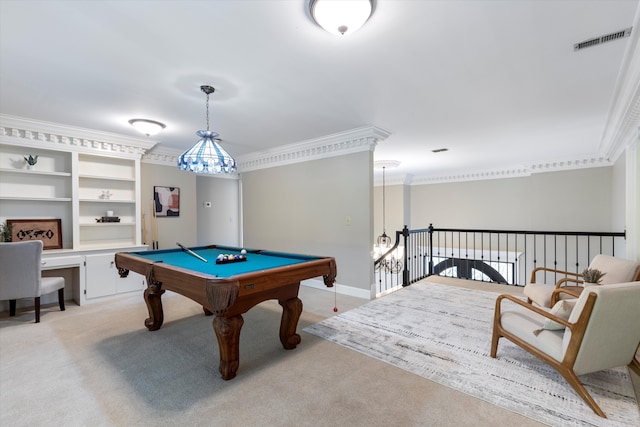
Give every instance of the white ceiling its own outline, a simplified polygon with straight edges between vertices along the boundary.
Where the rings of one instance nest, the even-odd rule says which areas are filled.
[[[573,44],[633,26],[638,0],[547,1],[535,0],[376,0],[373,16],[358,33],[341,37],[330,35],[309,19],[306,0],[142,0],[62,1],[0,0],[0,113],[134,136],[138,134],[126,121],[140,117],[166,122],[166,130],[154,138],[164,147],[185,149],[197,142],[196,131],[205,128],[205,97],[198,87],[206,83],[217,88],[210,98],[211,129],[220,133],[225,149],[237,156],[374,124],[392,134],[375,148],[375,160],[400,160],[401,166],[387,173],[431,176],[521,167],[540,162],[575,160],[607,155],[604,135],[629,37],[574,53]],[[448,152],[435,154],[430,150],[448,147]]]

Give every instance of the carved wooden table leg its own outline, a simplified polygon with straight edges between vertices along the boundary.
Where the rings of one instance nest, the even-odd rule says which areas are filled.
[[[213,320],[213,327],[216,334],[220,352],[220,360],[219,371],[224,380],[229,380],[235,377],[239,364],[239,338],[241,329],[244,322],[242,315],[237,315],[229,317],[215,316]]]
[[[144,290],[144,298],[148,308],[149,316],[145,321],[145,326],[151,331],[159,330],[163,323],[163,310],[161,296],[165,291],[162,289],[155,289],[150,287]]]
[[[294,349],[301,341],[301,337],[296,332],[298,321],[303,309],[302,301],[296,297],[288,300],[279,300],[279,304],[283,307],[280,329],[280,339],[282,344],[285,349]]]
[[[162,282],[156,281],[153,276],[153,269],[151,266],[147,272],[146,276],[147,284],[147,288],[144,292],[144,297],[150,317],[145,320],[145,326],[151,331],[159,330],[163,323],[163,310],[161,297],[165,290],[161,289]]]

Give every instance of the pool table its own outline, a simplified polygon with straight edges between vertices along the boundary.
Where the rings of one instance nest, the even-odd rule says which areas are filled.
[[[239,336],[244,321],[242,315],[254,306],[266,300],[276,299],[283,308],[280,327],[280,341],[285,349],[294,349],[301,340],[300,335],[296,333],[297,324],[302,311],[302,301],[297,297],[301,280],[322,276],[327,287],[333,287],[336,275],[335,258],[246,249],[245,260],[217,264],[216,259],[220,254],[240,255],[242,249],[228,246],[209,245],[198,247],[132,252],[120,252],[115,254],[115,263],[121,277],[125,277],[130,270],[146,276],[147,287],[143,293],[149,314],[144,325],[151,331],[159,329],[163,322],[163,311],[161,297],[165,290],[170,290],[189,298],[202,305],[205,314],[214,315],[213,327],[219,345],[220,359],[219,371],[224,380],[235,378],[239,363]]]

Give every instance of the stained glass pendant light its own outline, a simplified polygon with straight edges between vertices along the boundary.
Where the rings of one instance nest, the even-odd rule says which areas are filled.
[[[217,132],[209,130],[209,95],[216,90],[211,86],[204,85],[199,88],[206,94],[206,130],[199,130],[196,133],[201,139],[192,147],[184,152],[178,159],[178,168],[182,170],[186,170],[201,174],[228,174],[237,172],[236,160],[220,146],[216,140],[220,136]]]

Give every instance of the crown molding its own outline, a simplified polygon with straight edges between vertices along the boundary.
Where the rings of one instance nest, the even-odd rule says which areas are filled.
[[[142,157],[141,161],[144,163],[148,163],[169,166],[173,166],[177,167],[178,157],[183,153],[178,149],[158,145],[151,150],[145,153]]]
[[[629,144],[636,140],[640,123],[640,8],[634,18],[633,30],[625,52],[614,92],[612,103],[601,141],[599,152],[608,158],[615,160],[621,155]]]
[[[482,170],[440,175],[424,175],[411,177],[410,182],[406,185],[424,185],[456,182],[525,177],[530,176],[534,174],[590,168],[612,166],[613,162],[609,159],[604,157],[588,157],[579,160],[571,159],[573,160],[541,162],[533,163],[528,165],[490,170]]]
[[[145,152],[153,147],[157,142],[139,138],[48,122],[0,114],[0,137],[2,142],[11,144],[37,148],[85,152],[96,152],[136,158],[140,158]]]
[[[391,133],[374,126],[367,126],[301,142],[277,147],[267,150],[242,155],[237,157],[238,169],[241,173],[251,171],[297,163],[365,151],[373,151],[378,142],[386,139]]]

